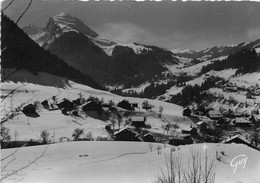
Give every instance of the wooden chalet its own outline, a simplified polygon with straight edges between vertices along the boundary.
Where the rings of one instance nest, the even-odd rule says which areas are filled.
[[[186,134],[188,135],[184,135],[173,137],[172,136],[169,140],[169,144],[172,145],[176,146],[183,145],[192,144],[193,142],[193,141],[190,135]]]
[[[182,113],[184,117],[185,116],[191,116],[191,112],[192,112],[188,107],[184,109]]]
[[[119,107],[127,110],[134,110],[132,106],[129,102],[130,101],[124,100],[120,102],[116,105]]]
[[[86,115],[96,119],[104,120],[105,121],[109,119],[107,113],[106,115],[102,108],[101,103],[94,101],[90,101],[88,102],[82,107],[82,112],[83,110],[86,114]]]
[[[222,141],[222,143],[233,143],[244,144],[250,146],[251,146],[251,144],[247,138],[239,134],[237,135],[235,135],[230,137],[225,140]]]
[[[140,142],[142,141],[140,137],[139,138],[139,134],[131,129],[127,128],[124,128],[120,130],[119,131],[114,133],[115,140],[118,141],[140,141]]]
[[[142,139],[143,139],[144,142],[156,142],[155,138],[154,137],[151,133],[148,133],[144,135]]]
[[[244,117],[239,117],[235,118],[234,122],[235,126],[248,127],[252,124],[252,123],[253,122],[248,119]]]
[[[254,99],[253,95],[250,91],[246,93],[246,98],[249,99]]]
[[[252,123],[257,125],[260,126],[260,115],[258,114],[253,114],[250,119],[252,122]]]
[[[219,111],[215,110],[209,110],[207,116],[208,117],[213,120],[217,120],[223,117],[222,116],[222,115]]]
[[[42,106],[46,109],[50,109],[49,108],[48,100],[43,100],[45,101],[41,102]]]
[[[138,103],[131,103],[131,106],[134,108],[138,108]]]
[[[144,127],[147,125],[145,124],[146,118],[142,116],[134,116],[132,117],[131,118],[131,123],[130,121],[131,126],[140,127]]]
[[[23,108],[22,112],[27,116],[30,117],[39,117],[40,116],[36,111],[36,106],[32,104],[30,104],[24,107]]]
[[[81,105],[82,104],[82,100],[79,98],[75,100],[73,100],[73,104],[77,105]]]
[[[82,109],[84,112],[89,111],[93,111],[102,112],[102,107],[100,103],[94,101],[90,101],[86,103],[82,108]]]
[[[62,110],[62,109],[67,111],[71,111],[75,109],[73,102],[70,101],[66,99],[63,100],[63,101],[57,104],[57,106],[60,107],[58,108]]]
[[[228,123],[228,121],[226,119],[222,118],[221,118],[217,120],[216,119],[216,124],[219,125],[229,124]]]
[[[207,123],[202,121],[200,121],[196,123],[197,127],[197,128],[199,131],[203,130],[207,128]]]
[[[191,127],[184,129],[183,129],[180,131],[184,134],[196,135],[197,133],[197,129],[196,128],[191,126]]]

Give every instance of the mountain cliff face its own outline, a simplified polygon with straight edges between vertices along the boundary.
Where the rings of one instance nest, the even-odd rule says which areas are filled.
[[[164,66],[166,64],[177,64],[178,60],[172,52],[153,46],[146,46],[135,43],[131,44],[121,44],[98,37],[98,34],[85,25],[82,21],[65,13],[61,13],[61,14],[51,17],[44,28],[36,34],[32,35],[29,34],[32,39],[42,47],[61,58],[70,65],[83,73],[87,73],[94,77],[98,81],[104,84],[115,84],[136,85],[146,81],[166,70]]]
[[[28,25],[22,28],[25,33],[30,36],[36,35],[37,34],[42,31],[42,28],[36,27],[38,26],[33,25],[29,24],[31,25]]]

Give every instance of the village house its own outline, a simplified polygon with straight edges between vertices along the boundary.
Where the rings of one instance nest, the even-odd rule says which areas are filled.
[[[83,106],[82,107],[82,111],[84,111],[86,115],[91,117],[97,119],[105,121],[109,119],[107,114],[103,111],[101,104],[102,103],[100,103],[96,101],[89,101]]]
[[[252,123],[258,126],[260,126],[260,115],[258,114],[252,114],[251,118],[249,119],[253,122]]]
[[[252,123],[250,120],[244,117],[238,117],[236,118],[235,118],[234,122],[235,126],[245,127],[249,127]]]
[[[222,116],[222,115],[219,111],[215,110],[209,110],[207,116],[208,117],[213,120],[217,120],[223,117]]]
[[[138,108],[138,103],[131,103],[132,108]]]
[[[43,100],[45,101],[41,102],[42,106],[46,109],[50,109],[49,108],[48,100]]]
[[[225,140],[222,141],[222,143],[234,143],[243,144],[247,145],[251,147],[251,144],[247,138],[239,134],[233,136],[231,136]]]
[[[140,138],[138,133],[128,128],[124,128],[114,133],[115,140],[118,141],[142,141],[141,138]]]
[[[143,139],[144,142],[156,142],[155,138],[154,137],[151,133],[148,133],[144,135],[142,139]]]
[[[71,111],[75,109],[73,102],[70,101],[66,99],[62,99],[64,100],[56,105],[60,108],[59,109],[63,110],[61,109],[63,109],[67,111]]]
[[[251,92],[249,90],[246,94],[246,98],[249,99],[254,99],[254,98]]]
[[[207,123],[202,121],[200,121],[196,123],[198,131],[202,131],[206,129],[207,127]]]
[[[116,105],[119,107],[127,110],[134,110],[134,109],[130,103],[128,102],[130,101],[124,100],[120,102]]]
[[[188,134],[192,135],[192,136],[197,134],[197,129],[195,127],[189,126],[191,127],[183,129],[180,131],[184,134]]]
[[[75,100],[73,100],[73,104],[78,105],[82,105],[83,104],[83,100],[79,98]]]
[[[192,112],[188,107],[184,109],[182,114],[184,115],[182,116],[191,116],[191,112]]]
[[[25,108],[24,106],[22,111],[26,116],[30,117],[34,117],[35,118],[40,116],[36,111],[36,106],[32,104],[29,104],[25,106]]]
[[[169,144],[172,145],[176,146],[183,145],[192,144],[193,142],[193,141],[190,135],[188,134],[182,134],[184,135],[174,136],[176,137],[171,137],[169,140]]]
[[[130,125],[138,128],[143,127],[147,126],[146,125],[145,123],[146,119],[144,116],[132,116],[130,120]]]
[[[216,121],[216,125],[222,125],[229,124],[228,120],[225,118],[221,118],[217,120]]]

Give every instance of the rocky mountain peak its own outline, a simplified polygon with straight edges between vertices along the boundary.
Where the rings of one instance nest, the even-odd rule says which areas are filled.
[[[79,19],[72,16],[67,13],[61,12],[61,13],[52,17],[50,17],[46,25],[46,30],[52,33],[56,34],[60,34],[66,32],[74,31],[79,32],[88,36],[94,38],[98,36],[98,34],[86,25],[80,20]]]

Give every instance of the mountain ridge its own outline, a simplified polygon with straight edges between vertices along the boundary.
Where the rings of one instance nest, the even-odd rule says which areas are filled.
[[[245,49],[257,48],[260,47],[260,39],[258,39],[247,43],[245,42],[240,43],[235,45],[219,46],[215,46],[208,48],[200,50],[193,50],[185,49],[187,50],[173,49],[172,52],[176,55],[182,57],[204,61],[206,60],[213,59],[223,56],[227,56],[234,53],[239,51]]]

